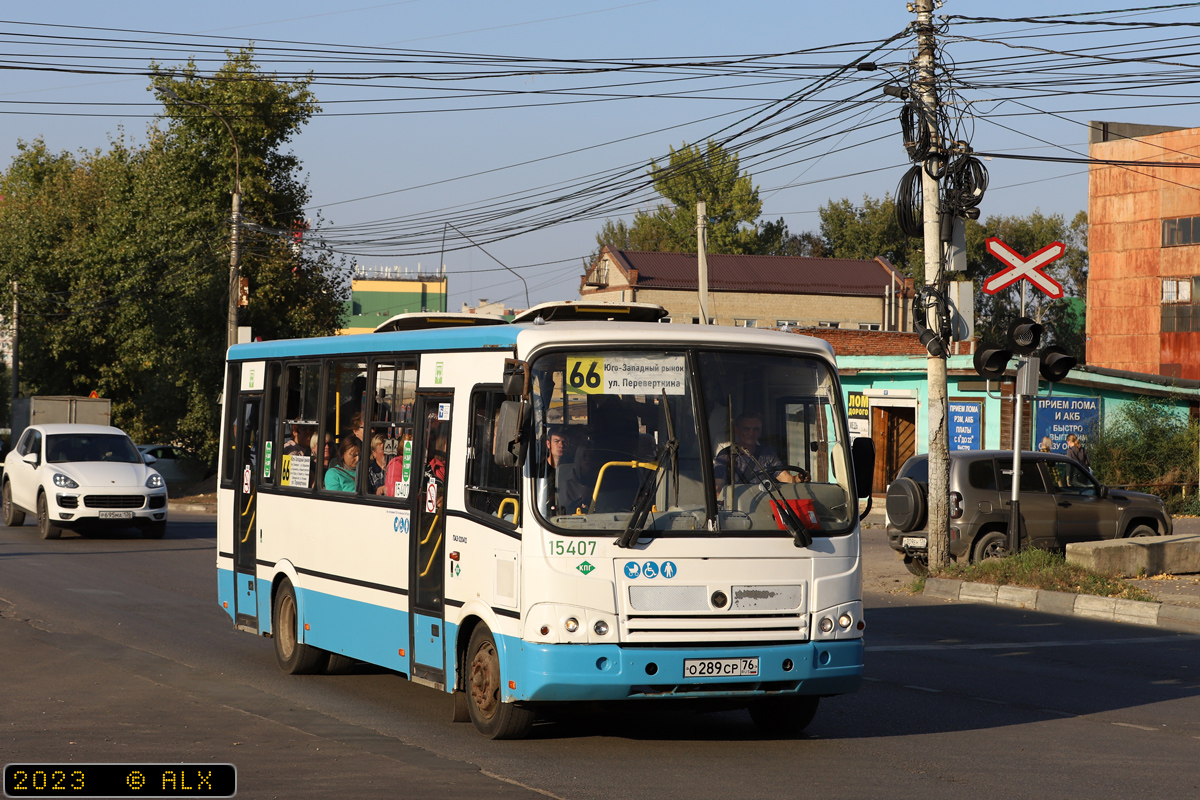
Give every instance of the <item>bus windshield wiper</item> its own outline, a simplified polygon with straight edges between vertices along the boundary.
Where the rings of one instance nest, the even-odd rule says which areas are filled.
[[[666,465],[670,462],[672,469],[672,480],[677,492],[678,476],[678,462],[677,458],[678,442],[675,436],[673,421],[664,388],[663,393],[663,407],[665,414],[668,441],[658,451],[655,468],[643,478],[633,504],[630,518],[623,532],[616,542],[619,547],[631,548],[640,537],[652,507],[664,474]]]
[[[794,539],[796,547],[807,547],[813,544],[813,539],[806,529],[793,508],[782,495],[774,478],[758,460],[746,449],[735,443],[730,447],[748,458],[754,472],[756,472],[761,486],[771,499],[778,513],[780,519]],[[731,468],[734,462],[735,453],[731,453]]]

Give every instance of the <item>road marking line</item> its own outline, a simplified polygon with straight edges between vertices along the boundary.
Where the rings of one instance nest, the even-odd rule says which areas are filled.
[[[1160,729],[1154,727],[1120,722],[1110,723],[1116,726],[1126,727],[1141,730],[1154,732]]]
[[[913,685],[906,685],[902,688],[907,688],[919,691],[930,693],[942,693],[943,690],[932,688],[924,687]]]
[[[906,645],[866,646],[866,650],[872,652],[916,652],[946,650],[1004,650],[1024,648],[1042,648],[1076,646],[1120,645],[1191,641],[1200,640],[1200,636],[1184,634],[1149,637],[1099,639],[1085,640],[1061,640],[1045,642],[1022,642],[1000,643]]]

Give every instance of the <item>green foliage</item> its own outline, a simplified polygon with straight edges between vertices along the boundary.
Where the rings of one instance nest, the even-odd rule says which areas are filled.
[[[788,235],[782,220],[760,226],[756,223],[762,205],[749,173],[739,171],[739,157],[710,140],[704,147],[684,144],[678,151],[672,147],[667,165],[652,161],[649,172],[655,188],[667,201],[648,211],[638,211],[630,225],[621,220],[605,222],[596,238],[598,248],[606,245],[620,249],[656,252],[696,252],[696,201],[706,201],[707,229],[707,252],[715,254],[763,254],[783,247]]]
[[[968,277],[975,282],[977,336],[984,340],[1001,343],[1005,340],[1010,323],[1021,314],[1021,281],[994,295],[983,294],[983,280],[1006,266],[986,251],[986,238],[995,236],[1026,257],[1057,240],[1066,245],[1066,255],[1042,269],[1064,286],[1064,299],[1052,300],[1034,287],[1026,287],[1026,315],[1042,323],[1047,329],[1042,342],[1062,345],[1083,364],[1085,353],[1084,309],[1070,298],[1086,301],[1088,262],[1086,212],[1080,211],[1069,223],[1061,214],[1045,215],[1036,210],[1027,216],[990,216],[981,223],[968,220],[966,226]]]
[[[1194,484],[1197,480],[1197,449],[1200,430],[1196,424],[1189,425],[1187,419],[1165,401],[1157,398],[1140,397],[1123,407],[1120,413],[1101,430],[1092,435],[1088,450],[1094,473],[1101,481],[1113,486],[1128,486],[1157,494],[1165,498],[1177,495],[1177,489],[1154,484]]]
[[[1063,554],[1034,548],[1028,548],[1008,557],[988,559],[974,564],[953,564],[929,576],[934,577],[1000,585],[1011,585],[1039,589],[1143,601],[1155,601],[1152,594],[1119,578],[1093,571],[1081,566],[1067,562]]]
[[[98,394],[112,399],[114,422],[140,441],[173,441],[208,462],[215,458],[229,291],[229,211],[235,164],[232,137],[210,110],[170,101],[158,125],[150,128],[146,145],[133,145],[119,132],[106,151],[51,154],[41,140],[19,144],[19,152],[0,180],[0,256],[1,302],[11,303],[11,281],[19,281],[22,387],[32,394]],[[180,69],[156,69],[155,85],[170,84],[179,97],[206,104],[229,121],[239,144],[244,219],[290,231],[309,197],[296,156],[280,150],[316,109],[306,81],[283,83],[255,67],[250,50],[231,54],[214,81],[196,78],[194,63]],[[243,235],[242,275],[250,280],[250,302],[240,321],[265,338],[330,334],[341,325],[340,277],[328,254],[308,247],[293,253],[289,236]]]
[[[837,258],[870,259],[880,256],[885,258],[903,273],[920,284],[924,282],[924,256],[921,240],[905,236],[897,221],[894,200],[888,193],[880,200],[865,195],[861,205],[854,205],[849,199],[831,200],[819,208],[820,235],[824,243],[825,255]]]

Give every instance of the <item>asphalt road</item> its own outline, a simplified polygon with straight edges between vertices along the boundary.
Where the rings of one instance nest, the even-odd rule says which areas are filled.
[[[215,602],[214,517],[174,513],[166,539],[150,542],[135,535],[41,541],[32,525],[0,532],[0,761],[227,762],[237,765],[241,798],[523,797],[683,799],[761,797],[1011,798],[1186,797],[1200,792],[1200,637],[994,607],[946,604],[906,595],[907,575],[876,528],[864,532],[867,605],[867,683],[859,694],[825,700],[805,739],[775,740],[761,737],[744,712],[693,714],[660,706],[582,713],[540,724],[527,742],[490,742],[467,724],[451,724],[449,697],[366,666],[330,676],[284,676],[275,665],[270,642],[234,630]]]

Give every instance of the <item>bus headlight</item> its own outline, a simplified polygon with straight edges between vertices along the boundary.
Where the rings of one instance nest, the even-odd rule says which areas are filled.
[[[568,633],[576,633],[579,628],[579,623],[577,619],[572,616],[565,621],[564,626]]]
[[[826,633],[830,633],[834,627],[834,623],[832,619],[828,617],[825,617],[820,620],[819,625],[821,632]]]
[[[609,625],[605,620],[601,619],[596,621],[593,627],[594,632],[598,635],[603,636],[608,634],[609,630]]]
[[[839,626],[843,629],[848,629],[851,625],[853,621],[850,615],[845,613],[839,616],[838,621]]]

